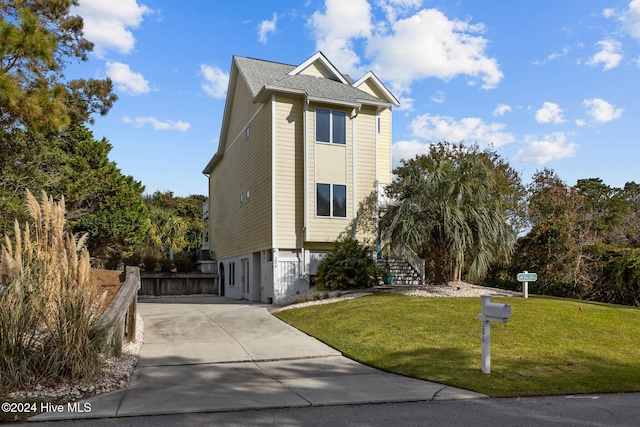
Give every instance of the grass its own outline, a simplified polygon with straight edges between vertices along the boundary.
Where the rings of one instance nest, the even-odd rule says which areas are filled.
[[[16,221],[13,241],[6,237],[0,248],[0,395],[21,389],[32,389],[39,384],[45,386],[63,379],[72,380],[90,378],[98,373],[102,362],[97,337],[92,328],[99,314],[100,301],[90,271],[90,258],[86,245],[87,236],[72,235],[66,231],[64,200],[57,202],[43,193],[41,205],[28,191],[27,204],[33,223],[21,230]]]
[[[334,347],[350,358],[387,371],[467,389],[497,397],[640,391],[640,309],[556,298],[492,298],[494,302],[509,303],[512,308],[512,317],[507,324],[493,323],[491,329],[491,375],[481,373],[481,323],[475,316],[480,313],[480,298],[424,298],[387,294],[378,294],[342,302],[282,311],[274,314],[284,321]]]

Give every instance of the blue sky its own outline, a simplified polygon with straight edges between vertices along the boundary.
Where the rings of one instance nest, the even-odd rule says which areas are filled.
[[[75,12],[85,19],[85,36],[97,45],[87,62],[68,66],[67,77],[111,77],[119,100],[106,117],[97,117],[92,129],[96,138],[106,137],[114,147],[110,156],[124,172],[145,184],[147,193],[172,190],[178,196],[207,193],[207,179],[201,172],[217,148],[232,55],[244,56],[298,65],[320,49],[339,70],[357,79],[372,69],[402,102],[393,112],[393,163],[426,151],[428,143],[443,140],[491,146],[529,181],[536,169],[551,168],[571,186],[580,178],[601,177],[608,185],[621,187],[628,181],[639,181],[640,55],[640,0],[528,0],[516,1],[474,0],[368,0],[248,1],[82,0]]]

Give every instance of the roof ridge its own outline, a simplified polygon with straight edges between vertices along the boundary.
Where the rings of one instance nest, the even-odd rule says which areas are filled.
[[[247,59],[257,61],[270,63],[279,65],[283,65],[287,66],[296,67],[296,65],[280,62],[251,57],[246,56],[234,55],[233,54],[234,57],[239,58]]]

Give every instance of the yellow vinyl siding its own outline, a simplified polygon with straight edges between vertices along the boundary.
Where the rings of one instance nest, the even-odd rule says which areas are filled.
[[[243,135],[231,146],[227,144],[227,151],[210,176],[210,235],[211,247],[218,259],[254,252],[272,247],[271,210],[271,105],[266,104],[250,125],[250,135],[247,140]],[[232,116],[236,113],[236,109],[241,111],[251,110],[240,102],[238,95],[234,101]],[[240,196],[246,197],[247,189],[250,193],[250,198],[241,205]],[[240,129],[244,127],[238,122]]]
[[[315,111],[316,105],[312,104],[309,108],[308,117],[307,142],[308,152],[308,198],[307,205],[308,209],[307,242],[334,242],[341,232],[345,230],[352,218],[353,206],[352,157],[352,143],[353,129],[349,111],[347,111],[346,134],[346,145],[339,147],[327,147],[339,149],[341,154],[332,159],[321,154],[327,145],[315,142]],[[316,217],[316,183],[347,184],[347,218]],[[345,165],[346,181],[340,182],[335,177],[328,181],[322,181],[319,177],[326,178],[325,169],[333,169],[331,162],[339,162]],[[320,108],[333,108],[323,104]]]
[[[248,122],[262,104],[254,104],[252,100],[252,96],[241,75],[240,74],[236,80],[236,85],[234,93],[233,108],[229,117],[229,125],[227,133],[226,149],[228,150],[237,137],[244,138],[244,133]],[[254,130],[250,129],[250,133]]]
[[[274,239],[274,247],[287,248],[298,248],[302,243],[302,229],[304,225],[304,157],[303,134],[304,127],[303,116],[303,99],[299,99],[276,96],[274,121],[276,143],[275,164],[276,196],[276,235]]]
[[[372,80],[368,79],[360,85],[357,88],[371,95],[380,99],[385,99],[385,97],[384,93],[379,90],[371,81]]]
[[[334,80],[336,79],[334,75],[322,64],[318,61],[316,61],[310,65],[301,72],[299,73],[302,75],[307,75],[317,77],[322,77]]]
[[[319,143],[316,147],[316,163],[318,166],[316,173],[316,180],[320,183],[330,183],[345,184],[347,181],[347,167],[346,163],[347,159],[346,155],[347,147],[344,145]]]
[[[361,226],[373,220],[373,218],[362,218],[363,215],[375,215],[375,208],[361,206],[361,202],[367,199],[375,191],[376,173],[376,152],[377,112],[376,108],[370,107],[365,107],[360,112],[356,120],[357,124],[356,161],[356,183],[358,206],[358,222]],[[374,241],[375,235],[362,235],[358,234],[357,238],[362,241]],[[359,233],[362,233],[363,229],[359,228]]]

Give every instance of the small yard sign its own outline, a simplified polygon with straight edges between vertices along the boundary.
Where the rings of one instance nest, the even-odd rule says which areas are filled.
[[[535,273],[530,273],[527,271],[522,272],[524,273],[518,273],[517,278],[518,281],[523,282],[523,296],[524,298],[528,298],[528,283],[537,281],[537,274]]]
[[[533,282],[537,281],[537,274],[535,273],[530,273],[527,272],[523,273],[518,273],[517,278],[518,281],[523,282]]]

